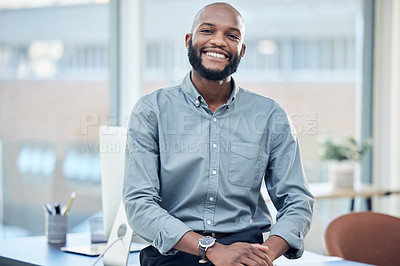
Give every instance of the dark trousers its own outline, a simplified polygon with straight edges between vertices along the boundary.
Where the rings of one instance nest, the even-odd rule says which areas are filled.
[[[176,255],[164,255],[160,254],[158,250],[152,246],[150,246],[143,249],[140,253],[140,266],[179,266],[183,265],[186,266],[197,265],[208,266],[213,265],[211,262],[202,264],[199,263],[199,257],[191,254],[179,251]],[[223,238],[217,239],[217,242],[227,245],[237,242],[257,243],[262,244],[263,242],[263,238],[261,230],[257,228],[255,228],[242,232],[230,235]]]

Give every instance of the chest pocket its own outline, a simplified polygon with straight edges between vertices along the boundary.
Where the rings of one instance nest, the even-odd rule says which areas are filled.
[[[231,148],[229,168],[229,182],[234,185],[252,188],[256,187],[261,182],[262,174],[260,163],[260,155],[259,157],[260,147],[257,145],[247,143],[237,142],[231,143]]]

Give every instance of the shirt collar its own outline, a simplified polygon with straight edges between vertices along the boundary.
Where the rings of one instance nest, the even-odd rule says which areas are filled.
[[[203,98],[199,92],[197,90],[191,80],[191,72],[189,72],[185,77],[181,83],[181,87],[184,92],[193,103],[196,107],[200,107],[202,103],[206,104],[205,100]],[[238,90],[236,86],[236,83],[233,78],[231,80],[233,89],[229,98],[228,99],[226,104],[228,107],[235,101]]]

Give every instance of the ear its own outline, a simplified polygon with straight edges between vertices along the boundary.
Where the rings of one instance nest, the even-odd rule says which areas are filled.
[[[187,49],[189,48],[189,44],[192,37],[192,34],[191,33],[187,33],[185,36],[185,45]]]
[[[242,46],[241,54],[241,58],[243,58],[246,51],[246,46],[247,48],[246,44],[243,43]]]

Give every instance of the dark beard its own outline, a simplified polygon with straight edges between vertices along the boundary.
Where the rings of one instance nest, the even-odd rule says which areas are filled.
[[[239,56],[234,56],[234,58],[230,52],[229,54],[229,61],[223,70],[216,70],[208,69],[203,66],[201,57],[197,54],[196,50],[192,47],[192,40],[190,40],[189,43],[188,53],[189,61],[195,71],[199,73],[202,77],[209,80],[218,81],[223,80],[237,71],[241,58],[242,50]],[[200,49],[200,55],[203,51],[203,48]]]

